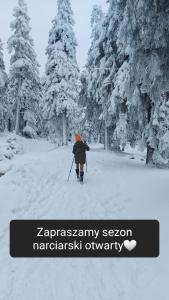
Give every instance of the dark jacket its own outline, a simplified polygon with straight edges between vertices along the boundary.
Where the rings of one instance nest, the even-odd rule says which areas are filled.
[[[75,163],[78,164],[85,164],[86,162],[86,151],[89,151],[90,149],[88,145],[84,142],[83,141],[79,141],[75,143],[73,147],[73,153],[75,156]]]

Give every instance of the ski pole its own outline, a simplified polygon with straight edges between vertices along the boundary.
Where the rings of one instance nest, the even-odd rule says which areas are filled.
[[[74,157],[72,162],[70,170],[67,181],[69,181],[69,180],[71,173],[73,165],[75,158],[76,157]]]

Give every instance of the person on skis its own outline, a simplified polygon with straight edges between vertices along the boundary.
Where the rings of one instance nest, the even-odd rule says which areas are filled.
[[[81,138],[80,134],[75,134],[75,143],[73,147],[73,153],[75,157],[76,171],[77,178],[82,182],[83,182],[84,172],[84,166],[86,162],[86,151],[89,151],[90,149],[86,142],[83,140]]]

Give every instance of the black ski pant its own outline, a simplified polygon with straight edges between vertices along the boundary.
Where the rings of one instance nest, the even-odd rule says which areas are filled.
[[[84,170],[84,164],[82,164],[78,163],[77,165],[76,163],[76,169],[79,170],[81,171],[79,172],[83,172]]]

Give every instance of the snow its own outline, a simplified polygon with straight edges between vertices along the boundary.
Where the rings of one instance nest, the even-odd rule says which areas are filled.
[[[141,155],[138,150],[131,153],[129,146],[126,153],[105,152],[100,144],[91,145],[91,150],[88,154],[88,171],[85,175],[85,184],[81,185],[77,182],[73,171],[69,182],[66,182],[72,159],[72,145],[57,148],[52,144],[44,140],[34,140],[19,138],[24,150],[24,154],[18,154],[10,162],[10,169],[5,176],[0,178],[0,199],[1,203],[0,218],[1,222],[0,239],[1,244],[0,251],[0,300],[12,299],[29,300],[64,299],[62,300],[111,299],[124,300],[135,299],[140,300],[145,299],[168,300],[167,291],[169,273],[168,256],[169,241],[167,228],[169,224],[168,215],[169,208],[168,193],[169,171],[161,169],[146,167]],[[159,258],[152,259],[132,258],[117,259],[113,258],[67,259],[14,259],[9,256],[9,222],[13,219],[159,219],[161,226],[161,246]],[[132,155],[135,159],[130,159]]]
[[[0,152],[0,161],[2,161],[6,159],[12,159],[14,156],[15,155],[19,153],[22,153],[22,148],[21,144],[20,144],[18,139],[15,134],[8,134],[4,135],[5,134],[1,135]]]

